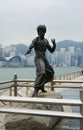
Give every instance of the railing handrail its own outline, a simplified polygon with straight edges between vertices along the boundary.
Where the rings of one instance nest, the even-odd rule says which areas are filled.
[[[51,82],[60,83],[83,83],[83,80],[54,80]]]
[[[0,112],[2,113],[6,113],[17,114],[21,114],[25,115],[23,114],[28,115],[41,116],[51,117],[55,117],[66,118],[78,119],[82,120],[83,117],[82,116],[80,113],[73,113],[69,112],[71,113],[66,112],[54,111],[50,111],[50,109],[48,113],[48,110],[42,110],[38,109],[40,110],[28,109],[24,109],[10,108],[0,108]]]
[[[5,81],[0,81],[0,84],[5,84],[14,82],[14,80],[9,80]]]
[[[75,105],[73,106],[79,106],[83,104],[81,100],[77,99],[76,100],[74,99],[59,99],[51,98],[53,99],[49,98],[41,98],[37,97],[39,98],[34,97],[36,98],[28,97],[19,97],[11,96],[13,97],[9,96],[1,96],[0,99],[0,101],[8,102],[12,102],[23,103],[32,103],[45,104],[55,104],[60,105],[58,104],[67,105],[73,105],[71,106]]]
[[[13,81],[20,82],[35,82],[35,80],[33,79],[18,79],[14,80],[10,80],[6,81],[1,81],[0,84],[5,84],[15,82]],[[83,83],[83,80],[54,80],[51,82],[62,83]]]

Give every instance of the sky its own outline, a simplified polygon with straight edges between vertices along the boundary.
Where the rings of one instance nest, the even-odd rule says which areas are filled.
[[[47,31],[45,35],[45,36],[49,41],[50,42],[52,38],[55,38],[56,42],[64,40],[70,40],[79,41],[83,41],[83,0],[0,0],[0,44],[2,44],[4,46],[12,44],[23,43],[28,44],[37,36],[37,32],[36,29],[38,25],[42,24],[46,25]]]

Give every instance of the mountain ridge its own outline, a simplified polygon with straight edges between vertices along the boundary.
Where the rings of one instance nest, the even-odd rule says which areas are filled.
[[[82,51],[83,49],[83,41],[80,42],[80,41],[67,40],[63,40],[63,41],[56,42],[56,51],[60,51],[60,48],[65,48],[67,52],[68,50],[68,48],[71,47],[75,47],[76,50],[77,47],[81,48]],[[16,52],[17,56],[19,54],[17,53],[24,54],[25,54],[27,50],[29,45],[28,44],[26,45],[22,43],[18,43],[20,44],[17,44],[16,49],[17,54]]]
[[[81,47],[79,48],[83,49],[83,41],[78,41],[68,40],[65,40],[57,42],[56,46],[56,50],[59,51],[60,51],[60,48],[66,48],[67,51],[68,49],[68,47],[75,47],[76,50],[77,47]]]

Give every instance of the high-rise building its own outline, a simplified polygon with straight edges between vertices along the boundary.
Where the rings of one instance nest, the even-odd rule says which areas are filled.
[[[57,66],[61,65],[62,61],[61,62],[62,58],[61,60],[61,55],[60,51],[56,51],[55,54],[55,62],[56,66]]]
[[[77,56],[73,55],[71,57],[71,66],[75,66],[76,64],[76,57]]]
[[[66,52],[65,55],[65,64],[68,66],[72,65],[71,64],[71,56],[70,52]]]
[[[62,67],[65,63],[65,56],[66,48],[60,48],[61,58],[61,65]]]
[[[71,55],[74,55],[75,51],[75,47],[69,47],[68,50]]]
[[[0,57],[4,57],[4,49],[0,43]]]
[[[78,47],[76,49],[76,56],[78,59],[78,56],[81,56],[81,49],[82,48]]]
[[[15,56],[16,54],[16,45],[11,45],[10,48],[10,56]]]
[[[10,46],[5,46],[4,49],[4,57],[10,57]]]
[[[83,67],[83,56],[78,56],[78,60],[77,65]]]

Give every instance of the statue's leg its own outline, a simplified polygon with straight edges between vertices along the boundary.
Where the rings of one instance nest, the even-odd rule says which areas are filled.
[[[44,86],[45,82],[44,84],[45,72],[45,64],[42,58],[37,58],[35,59],[36,71],[36,78],[34,87],[34,91],[32,97],[38,97],[38,91],[41,90],[42,92],[46,92],[45,88],[44,90]]]
[[[38,97],[38,88],[34,88],[34,93],[33,91],[32,97]]]
[[[47,83],[50,82],[54,79],[54,71],[52,67],[45,58],[45,67],[46,65],[45,69],[45,73],[46,71],[45,76],[45,81],[43,82]]]
[[[40,87],[42,88],[40,88],[42,92],[45,92],[43,93],[47,92],[44,87],[44,86],[44,85]]]

